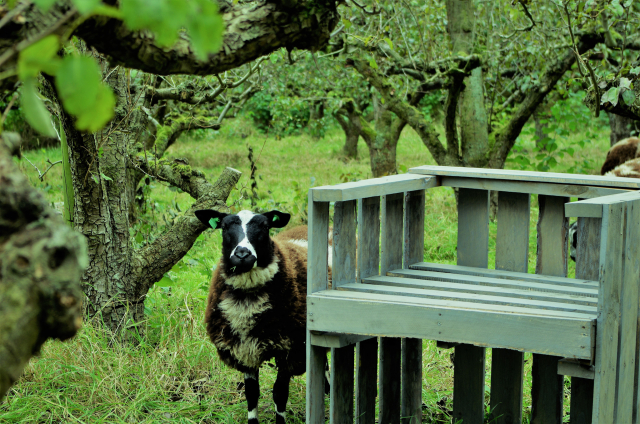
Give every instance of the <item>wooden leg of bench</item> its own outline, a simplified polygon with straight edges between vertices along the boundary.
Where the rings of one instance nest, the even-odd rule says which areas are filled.
[[[558,374],[558,363],[559,357],[536,354],[533,354],[532,377],[532,388],[531,392],[532,400],[532,411],[531,424],[561,424],[563,413],[563,402],[564,376]]]
[[[307,331],[307,339],[306,343],[307,355],[307,359],[306,378],[307,382],[306,401],[306,424],[324,424],[324,403],[326,348],[311,345],[310,331]]]
[[[402,364],[401,409],[401,420],[402,424],[420,424],[422,420],[422,339],[406,338],[402,340]]]
[[[482,424],[484,421],[484,394],[485,362],[485,348],[464,344],[455,347],[454,366],[453,414],[453,418],[452,422],[457,422],[462,419],[465,424]]]
[[[492,418],[496,424],[520,423],[522,418],[523,373],[524,371],[524,360],[522,352],[505,349],[497,349],[493,348],[492,353],[491,388],[490,405],[492,413]]]
[[[330,407],[330,424],[353,424],[353,405],[354,383],[354,345],[339,348],[331,348],[331,355]]]
[[[592,420],[593,399],[594,387],[594,380],[590,379],[585,379],[572,376],[571,381],[570,421],[570,424],[591,424]]]
[[[375,424],[376,412],[377,382],[378,338],[373,338],[356,344],[356,374],[357,378],[356,391],[356,408],[355,419],[356,424]]]
[[[400,387],[401,357],[401,338],[394,338],[384,337],[380,339],[380,379],[379,386],[380,394],[379,411],[381,424],[396,423],[400,422]]]

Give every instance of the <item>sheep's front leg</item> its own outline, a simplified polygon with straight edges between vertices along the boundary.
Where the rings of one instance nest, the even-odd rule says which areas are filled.
[[[273,398],[276,410],[276,424],[285,424],[286,420],[285,419],[286,409],[289,393],[289,386],[291,375],[287,372],[281,369],[279,369],[273,389]]]
[[[259,383],[259,370],[257,369],[250,372],[244,373],[245,387],[245,393],[247,401],[248,415],[248,424],[258,424],[258,402],[260,394]]]

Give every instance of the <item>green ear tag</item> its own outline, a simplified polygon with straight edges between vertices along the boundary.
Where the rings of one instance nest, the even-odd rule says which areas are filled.
[[[209,221],[210,226],[214,229],[216,229],[219,218],[211,218]]]
[[[273,220],[274,222],[279,220],[280,219],[278,215],[274,215],[273,218],[272,222]]]

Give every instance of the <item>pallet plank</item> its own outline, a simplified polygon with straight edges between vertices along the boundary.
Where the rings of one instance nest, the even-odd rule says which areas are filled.
[[[470,267],[487,268],[488,264],[489,218],[489,191],[464,188],[458,190],[458,225],[457,248],[457,265]],[[465,361],[456,360],[454,367],[453,415],[453,422],[461,420],[467,424],[482,424],[484,420],[484,397],[485,349],[479,346],[459,345],[454,348],[456,357],[460,356],[464,357]],[[435,337],[438,341],[444,339]]]
[[[565,197],[538,195],[539,215],[537,226],[537,251],[536,274],[542,274],[566,277],[567,271],[567,244],[568,220],[564,214],[564,205],[571,200]],[[531,423],[536,424],[561,424],[563,415],[564,377],[558,374],[560,357],[533,354],[532,375],[532,410]]]
[[[330,424],[353,424],[353,418],[354,378],[354,345],[344,347],[331,349],[331,367],[330,398]]]
[[[329,332],[311,332],[311,343],[316,346],[320,346],[328,348],[339,348],[355,344],[362,341],[367,340],[372,337],[360,335]]]
[[[437,179],[434,177],[409,174],[396,175],[369,179],[361,181],[311,188],[310,192],[314,200],[327,202],[336,201],[345,201],[377,196],[387,195],[409,191],[422,190],[437,186]]]
[[[355,282],[356,276],[356,200],[348,201],[336,202],[334,206],[333,234],[332,275],[332,288],[335,289],[344,284]]]
[[[379,266],[380,252],[379,248],[380,238],[380,197],[371,197],[359,200],[358,205],[358,236],[357,251],[358,249],[357,269],[358,281],[363,278],[379,274]]]
[[[530,212],[530,194],[504,192],[500,191],[498,197],[497,229],[496,246],[496,269],[526,273],[528,262],[529,230]],[[523,353],[512,350],[493,348],[492,355],[491,392],[490,397],[491,416],[497,424],[517,423],[522,421],[523,376],[524,372],[524,360]]]

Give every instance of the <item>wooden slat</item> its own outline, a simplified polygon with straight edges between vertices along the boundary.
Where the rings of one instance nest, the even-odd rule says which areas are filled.
[[[567,273],[567,244],[568,220],[564,215],[564,204],[571,200],[565,197],[538,195],[539,215],[537,226],[537,251],[536,274],[544,274],[565,277]],[[563,416],[564,377],[558,374],[558,365],[559,357],[534,354],[532,360],[532,413],[531,420],[532,424],[561,424]]]
[[[576,279],[582,279],[595,280],[599,278],[600,244],[600,238],[602,220],[599,218],[578,218],[578,232],[576,266]],[[592,421],[593,397],[593,380],[577,377],[571,377],[570,424],[590,424]]]
[[[481,297],[477,295],[452,292],[438,291],[400,287],[392,287],[384,285],[360,284],[351,284],[343,286],[340,290],[331,292],[344,298],[363,299],[365,294],[382,295],[392,297],[402,303],[426,305],[437,307],[456,308],[483,311],[504,311],[508,313],[513,313],[554,317],[596,317],[596,307],[588,307],[572,304],[564,304],[553,302],[537,302],[515,299],[518,303],[503,300],[504,298],[489,296]],[[328,296],[328,293],[322,292],[322,296]]]
[[[328,283],[328,240],[329,206],[328,202],[314,202],[310,193],[309,195],[308,260],[307,285],[307,295],[318,291],[327,289]],[[306,424],[319,424],[324,423],[324,390],[326,354],[325,348],[312,345],[310,329],[307,329],[306,344],[307,353],[306,374],[307,389],[306,394]],[[308,323],[313,319],[311,314],[307,316]]]
[[[588,379],[593,380],[595,372],[594,371],[594,367],[591,365],[585,365],[577,361],[572,360],[568,359],[562,359],[557,362],[557,374],[563,376],[567,376],[576,377],[584,379]],[[590,409],[589,412],[590,415]]]
[[[440,285],[436,288],[430,286],[429,282],[421,280],[414,280],[406,278],[390,277],[372,277],[364,280],[368,284],[353,284],[345,285],[340,289],[372,293],[387,293],[396,295],[437,299],[443,299],[462,302],[470,302],[474,304],[486,304],[512,306],[541,309],[576,312],[581,312],[589,314],[595,314],[597,310],[596,305],[589,305],[582,302],[567,303],[557,295],[551,300],[552,294],[530,292],[530,296],[526,296],[526,291],[509,290],[510,293],[491,287],[461,285],[452,283],[447,284],[443,283],[432,282],[431,285]],[[382,284],[373,284],[378,282]]]
[[[570,217],[577,217],[602,218],[604,206],[613,204],[636,200],[640,199],[640,192],[634,191],[630,191],[630,192],[608,196],[583,200],[576,202],[569,203],[565,205],[565,216]]]
[[[414,264],[410,266],[411,269],[465,275],[471,275],[483,277],[511,280],[519,282],[547,283],[553,285],[580,288],[587,288],[590,290],[597,290],[599,286],[598,281],[594,281],[583,279],[563,278],[545,275],[529,274],[499,270],[470,267],[455,265],[439,264],[423,262]]]
[[[334,185],[311,188],[310,191],[314,201],[344,201],[404,192],[409,191],[422,190],[437,186],[437,179],[433,177],[408,174],[402,174],[396,175]]]
[[[496,251],[496,269],[527,273],[528,260],[530,205],[530,194],[499,192],[498,201]],[[491,390],[490,399],[491,414],[497,424],[517,423],[522,421],[523,376],[524,370],[524,353],[506,349],[492,349],[492,358]]]
[[[640,201],[627,202],[626,209],[626,232],[624,252],[624,276],[621,289],[620,320],[620,342],[617,390],[618,396],[616,417],[619,422],[632,422],[634,409],[637,377],[636,372],[636,363],[637,347],[639,286],[640,270]]]
[[[572,288],[566,288],[559,290],[553,290],[545,286],[544,289],[531,288],[529,284],[518,287],[517,282],[499,285],[506,280],[497,280],[487,279],[488,283],[481,283],[460,281],[465,277],[457,278],[451,274],[441,274],[446,276],[451,275],[451,277],[434,280],[426,278],[411,278],[415,276],[402,270],[394,270],[386,276],[376,276],[367,278],[361,281],[366,284],[387,285],[393,287],[421,288],[425,289],[442,290],[453,292],[474,293],[496,296],[520,298],[552,302],[571,303],[595,307],[597,306],[597,292],[591,290],[586,294]],[[540,285],[535,283],[534,287]],[[499,284],[490,284],[494,282]],[[470,279],[474,277],[466,277]]]
[[[354,345],[344,347],[331,349],[331,367],[330,396],[330,424],[353,424],[353,418],[354,378]]]
[[[396,337],[408,337],[474,344],[481,346],[496,347],[590,360],[595,318],[568,318],[580,315],[557,311],[556,316],[531,315],[488,310],[483,311],[432,306],[436,301],[428,299],[421,299],[423,303],[402,303],[403,297],[397,296],[336,291],[331,290],[308,296],[308,310],[319,318],[309,322],[310,330],[324,331],[349,332],[360,334]],[[408,322],[422,325],[407,325]]]
[[[401,367],[402,371],[401,382],[401,419],[403,424],[420,424],[422,420],[422,339],[402,339],[402,356]],[[405,192],[404,223],[405,221],[403,263],[405,267],[412,263],[422,261],[424,254],[424,229],[425,207],[425,190]]]
[[[344,284],[355,282],[356,274],[356,200],[350,201],[336,202],[334,206],[333,235],[332,278],[332,288],[335,289]]]
[[[472,285],[518,289],[535,292],[563,294],[568,296],[591,297],[597,304],[598,290],[594,285],[575,284],[571,286],[563,286],[551,283],[531,283],[527,281],[517,280],[482,277],[478,277],[471,275],[462,275],[439,272],[421,271],[410,269],[394,269],[386,273],[390,277],[402,277],[415,279]],[[378,280],[382,280],[386,277],[377,275],[364,280],[376,282]],[[576,281],[572,277],[570,280]]]
[[[354,334],[349,334],[329,332],[311,332],[311,343],[316,346],[320,346],[328,348],[339,348],[355,344],[368,339],[372,337]]]
[[[573,174],[509,170],[480,168],[437,166],[422,166],[409,169],[409,173],[424,175],[449,176],[478,179],[524,181],[569,184],[621,188],[640,189],[640,182],[634,178],[607,177],[579,174]]]
[[[488,264],[489,216],[489,191],[461,188],[458,193],[458,226],[457,249],[457,265],[470,267],[487,268]],[[455,356],[464,357],[464,361],[456,360],[454,368],[453,411],[453,423],[462,420],[467,424],[482,424],[484,420],[484,398],[485,348],[477,346],[465,346],[461,345],[455,347]],[[436,336],[435,340],[443,340]]]
[[[443,186],[500,191],[519,193],[524,193],[539,194],[553,196],[559,196],[589,198],[605,196],[627,192],[630,189],[619,189],[594,186],[577,185],[554,183],[548,183],[487,179],[479,179],[459,177],[439,176],[439,185]]]
[[[377,338],[357,343],[356,348],[357,381],[356,390],[356,424],[374,424],[376,417],[378,343]],[[358,200],[358,279],[379,274],[380,216],[380,197],[371,197]]]
[[[379,412],[380,416],[380,422],[395,423],[399,422],[400,412],[400,382],[401,370],[400,366],[401,348],[400,339],[381,337],[380,342],[380,378],[379,382],[380,400]],[[382,197],[381,226],[382,231],[381,238],[381,273],[385,273],[389,269],[402,267],[403,247],[403,216],[404,194],[390,194]]]
[[[602,271],[600,277],[601,288],[599,299],[596,341],[593,419],[600,423],[606,423],[613,422],[616,405],[616,386],[618,351],[621,284],[623,275],[624,226],[626,205],[622,203],[606,205],[603,211],[602,225],[600,267]]]

